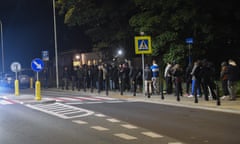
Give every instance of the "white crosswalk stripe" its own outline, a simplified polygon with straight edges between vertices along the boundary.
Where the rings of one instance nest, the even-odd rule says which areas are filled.
[[[10,102],[5,100],[0,100],[0,104],[3,105],[5,105],[14,104]]]
[[[89,104],[106,103],[117,103],[126,102],[126,100],[121,100],[116,98],[104,97],[96,97],[90,96],[92,97],[70,96],[65,96],[63,97],[47,97],[44,99],[51,100],[55,100],[57,102],[64,103],[72,105],[81,104]]]
[[[16,104],[17,102],[13,100],[9,99],[5,97],[1,97],[2,99],[0,101],[0,105],[7,105]]]

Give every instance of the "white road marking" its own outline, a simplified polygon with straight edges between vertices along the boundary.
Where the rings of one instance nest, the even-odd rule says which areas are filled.
[[[79,120],[73,120],[72,122],[79,124],[88,124],[88,122]]]
[[[109,119],[106,119],[111,122],[116,123],[120,122],[121,121],[113,118]]]
[[[90,127],[92,128],[99,131],[108,131],[110,129],[100,126],[94,126]]]
[[[101,99],[106,100],[118,100],[116,98],[104,97],[97,96],[95,97]]]
[[[129,124],[122,124],[124,125],[120,125],[123,127],[129,129],[137,129],[139,127]]]
[[[106,115],[102,114],[95,114],[95,116],[100,117],[106,117]]]
[[[121,103],[126,102],[121,100],[117,100],[115,101],[106,101],[106,103]]]
[[[65,104],[74,105],[84,104],[84,102],[69,102]]]
[[[4,100],[0,100],[0,104],[5,105],[12,104],[14,103]]]
[[[163,136],[159,134],[152,132],[142,132],[143,135],[148,136],[152,138],[163,138]]]
[[[29,105],[31,104],[26,105],[27,107],[44,112],[64,119],[69,119],[73,118],[82,117],[88,116],[94,114],[94,112],[92,111],[80,108],[67,105],[60,103],[55,103],[51,104],[43,104]],[[66,109],[66,112],[64,112],[64,109]]]
[[[123,139],[128,140],[135,140],[138,138],[124,133],[118,133],[113,135]]]

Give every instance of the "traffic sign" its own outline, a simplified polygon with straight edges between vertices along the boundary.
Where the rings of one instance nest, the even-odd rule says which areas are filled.
[[[135,53],[138,54],[151,54],[152,52],[151,41],[151,37],[149,36],[135,36]]]
[[[13,62],[10,67],[12,72],[20,72],[21,70],[21,64],[18,62]]]
[[[32,70],[34,70],[36,72],[40,72],[44,67],[44,63],[41,59],[37,58],[36,58],[32,60],[31,65]]]
[[[193,38],[191,37],[187,38],[186,38],[185,42],[188,44],[193,44]]]
[[[47,51],[42,51],[42,60],[45,61],[49,61],[49,52]]]

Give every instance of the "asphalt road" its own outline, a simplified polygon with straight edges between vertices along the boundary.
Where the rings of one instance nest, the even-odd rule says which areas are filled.
[[[240,139],[238,136],[240,133],[240,115],[221,112],[217,112],[187,108],[140,102],[118,101],[120,100],[92,101],[99,97],[88,96],[74,98],[82,102],[70,102],[62,101],[52,104],[43,104],[21,105],[17,104],[7,105],[0,105],[0,144],[38,144],[42,143],[49,144],[77,144],[81,143],[86,144],[91,144],[95,143],[100,144],[147,144],[181,144],[185,143],[192,144],[201,144],[205,143],[214,144],[240,144]],[[62,92],[54,92],[48,95],[53,99],[56,94],[58,100],[69,99],[69,94]],[[68,116],[62,114],[67,111],[71,111]],[[73,115],[72,110],[77,116]],[[90,102],[86,100],[87,98]]]
[[[143,128],[132,125],[124,121],[119,120],[112,117],[95,112],[90,115],[83,117],[67,119],[60,118],[51,114],[44,113],[40,111],[18,104],[11,104],[7,105],[0,105],[1,112],[0,113],[0,143],[3,144],[70,144],[130,144],[151,144],[170,144],[175,143],[180,141],[166,136],[163,136]]]
[[[193,144],[201,144],[205,143],[214,144],[239,144],[240,142],[239,133],[240,135],[240,115],[202,110],[193,109],[177,107],[163,105],[157,104],[138,102],[132,103],[105,104],[86,105],[78,105],[79,107],[99,112],[110,116],[130,123],[153,131],[179,140],[186,143]]]

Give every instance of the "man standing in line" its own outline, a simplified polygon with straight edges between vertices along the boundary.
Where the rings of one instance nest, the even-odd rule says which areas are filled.
[[[227,69],[228,84],[228,88],[230,95],[229,100],[236,100],[237,94],[237,83],[239,80],[239,76],[240,70],[238,66],[234,60],[230,59],[229,59],[228,63],[229,65]]]
[[[153,93],[159,94],[159,67],[156,62],[156,60],[153,60],[152,65],[150,68],[151,68],[152,74],[152,79],[153,89]]]

